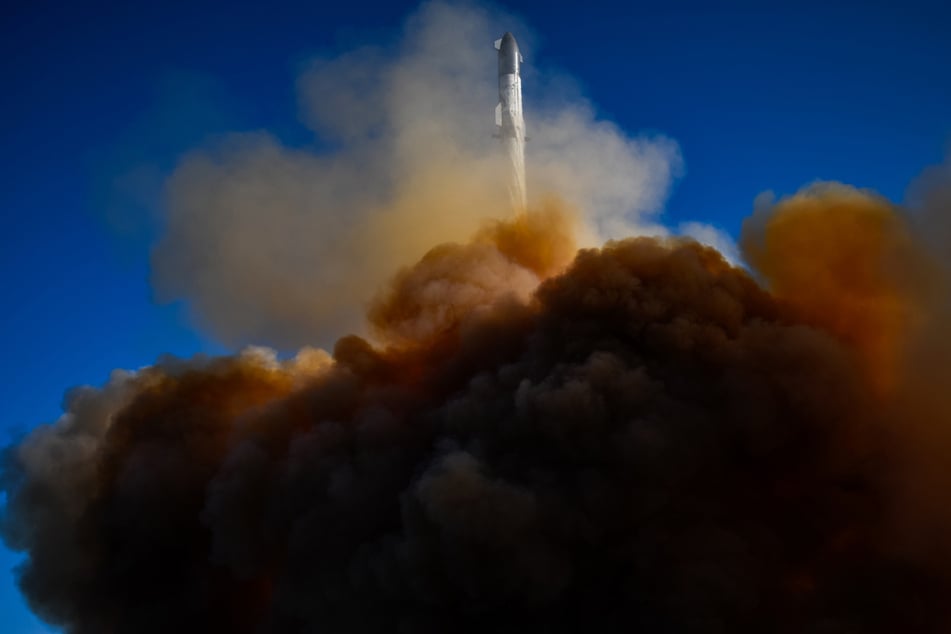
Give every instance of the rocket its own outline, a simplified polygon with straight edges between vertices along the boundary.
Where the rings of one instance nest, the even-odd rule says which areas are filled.
[[[495,111],[495,122],[498,129],[497,136],[501,139],[509,164],[511,178],[509,185],[510,194],[513,207],[518,214],[524,211],[527,203],[525,176],[525,126],[523,118],[520,67],[523,59],[516,41],[511,32],[506,32],[501,38],[495,41],[495,47],[498,52],[499,101]]]

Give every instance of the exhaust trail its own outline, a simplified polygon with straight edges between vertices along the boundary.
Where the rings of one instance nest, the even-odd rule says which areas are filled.
[[[525,162],[525,128],[522,104],[520,66],[523,60],[516,40],[509,31],[494,43],[498,53],[499,101],[495,113],[495,122],[499,129],[498,136],[502,141],[509,164],[509,189],[512,206],[517,214],[523,213],[527,206],[527,196]]]
[[[536,64],[541,77],[532,104],[531,172],[525,173],[517,143],[509,160],[491,122],[492,101],[498,93],[498,63],[490,44],[508,29],[519,34],[518,48],[530,51],[529,28],[510,15],[472,5],[427,2],[407,18],[393,42],[358,47],[311,60],[296,80],[302,118],[318,142],[314,148],[291,147],[269,131],[235,132],[210,140],[184,156],[168,180],[161,215],[162,235],[151,253],[152,280],[158,302],[184,301],[191,323],[216,341],[236,350],[246,345],[268,345],[287,353],[309,345],[330,346],[335,332],[367,332],[363,309],[394,272],[413,264],[436,244],[465,241],[487,221],[513,214],[531,187],[534,208],[555,197],[579,219],[578,245],[593,246],[624,236],[669,233],[658,217],[671,185],[681,172],[682,160],[676,141],[658,134],[629,134],[595,115],[596,109],[585,98],[565,90],[559,74]],[[510,197],[511,164],[519,176]]]

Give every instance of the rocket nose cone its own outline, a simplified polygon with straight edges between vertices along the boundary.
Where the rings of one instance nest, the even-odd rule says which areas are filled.
[[[517,42],[511,32],[507,32],[502,36],[499,48],[499,74],[518,73],[519,58],[520,54]]]
[[[507,32],[502,36],[501,49],[503,50],[508,49],[518,51],[518,46],[517,42],[515,38],[511,32]]]

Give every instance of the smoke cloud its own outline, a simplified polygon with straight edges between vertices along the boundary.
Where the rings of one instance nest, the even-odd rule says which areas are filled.
[[[30,554],[19,580],[35,611],[73,633],[191,630],[249,632],[515,631],[788,632],[944,632],[950,626],[947,491],[951,399],[937,385],[951,370],[949,346],[936,346],[948,285],[904,212],[871,193],[825,184],[760,208],[744,227],[742,245],[754,275],[728,264],[716,250],[682,238],[633,238],[574,252],[572,218],[555,204],[485,226],[468,241],[437,246],[391,280],[368,310],[378,345],[353,335],[338,340],[331,355],[309,349],[284,363],[256,348],[235,357],[161,361],[136,373],[117,373],[105,387],[72,392],[63,418],[7,450],[2,478],[8,501],[2,524],[7,543]]]
[[[944,242],[951,210],[947,193],[951,187],[951,172],[944,166],[929,169],[912,187],[916,207],[904,211],[876,194],[833,183],[812,185],[795,196],[772,205],[767,200],[745,224],[741,243],[746,259],[772,293],[796,317],[835,336],[854,350],[861,362],[859,370],[871,388],[865,397],[883,411],[882,431],[887,437],[890,468],[882,476],[891,509],[888,530],[893,543],[920,560],[940,560],[947,569],[951,554],[946,536],[951,528],[951,509],[943,492],[951,489],[951,397],[945,388],[951,381],[951,271]]]
[[[436,243],[466,241],[482,224],[510,207],[505,159],[494,133],[493,109],[499,97],[492,42],[516,23],[512,18],[475,7],[429,3],[407,21],[401,38],[392,48],[365,47],[311,63],[298,78],[301,116],[317,137],[314,149],[290,148],[265,132],[234,134],[186,156],[169,181],[164,215],[165,233],[153,253],[153,281],[161,300],[185,299],[197,323],[220,340],[232,345],[267,344],[290,350],[317,342],[329,346],[328,333],[362,329],[365,305],[393,271],[412,264]],[[532,207],[555,195],[569,208],[585,210],[577,238],[586,246],[638,233],[666,233],[656,217],[682,162],[676,143],[660,136],[630,138],[611,123],[597,119],[590,105],[556,87],[560,83],[535,70],[527,28],[522,42],[531,78],[527,78],[528,186]]]

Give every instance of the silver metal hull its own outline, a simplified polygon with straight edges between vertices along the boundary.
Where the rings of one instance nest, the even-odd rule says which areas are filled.
[[[522,59],[516,40],[512,34],[507,32],[495,44],[498,54],[499,84],[499,102],[496,108],[495,117],[499,137],[502,142],[509,166],[510,176],[509,188],[512,205],[517,213],[524,211],[527,205],[527,199],[525,165],[525,127],[522,106],[520,67]]]

